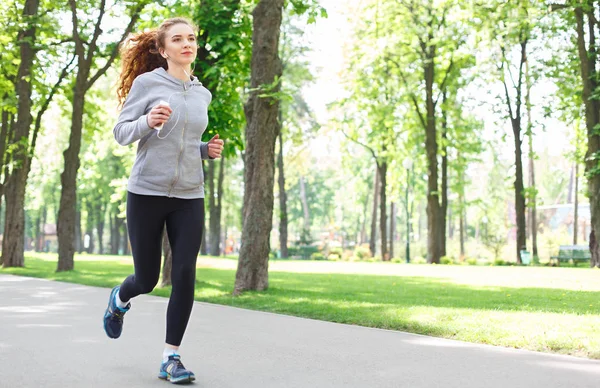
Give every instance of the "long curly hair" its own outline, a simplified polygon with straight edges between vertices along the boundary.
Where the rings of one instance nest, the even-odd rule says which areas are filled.
[[[122,62],[122,70],[117,83],[117,95],[120,108],[122,106],[130,90],[134,80],[139,75],[161,67],[167,70],[168,66],[167,60],[160,55],[159,50],[165,47],[165,39],[167,31],[173,26],[179,24],[185,24],[191,27],[197,35],[198,29],[190,20],[180,17],[165,20],[158,28],[140,33],[130,35],[121,45],[120,51]]]

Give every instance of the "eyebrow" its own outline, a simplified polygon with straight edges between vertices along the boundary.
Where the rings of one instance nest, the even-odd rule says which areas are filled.
[[[175,35],[174,35],[170,38],[180,37],[183,35],[177,34]],[[195,34],[189,34],[188,37],[195,37]]]

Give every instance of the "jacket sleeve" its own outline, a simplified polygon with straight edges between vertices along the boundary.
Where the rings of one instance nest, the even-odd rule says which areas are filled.
[[[208,156],[208,142],[201,142],[200,145],[201,158],[204,160],[209,160],[215,159]]]
[[[136,78],[133,83],[129,93],[126,99],[116,125],[113,130],[114,136],[117,142],[121,145],[128,145],[151,133],[154,129],[150,127],[147,122],[147,115],[145,114],[148,98],[147,100],[148,93],[143,84]]]

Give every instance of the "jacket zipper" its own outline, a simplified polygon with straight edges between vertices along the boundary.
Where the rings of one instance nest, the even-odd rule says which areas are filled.
[[[180,146],[180,149],[176,166],[175,175],[168,193],[167,196],[170,197],[173,190],[179,178],[179,165],[181,162],[181,158],[183,151],[184,139],[185,131],[187,124],[188,119],[186,93],[184,92],[183,96],[185,108],[185,118],[184,125],[182,131]],[[185,92],[185,85],[184,90]]]

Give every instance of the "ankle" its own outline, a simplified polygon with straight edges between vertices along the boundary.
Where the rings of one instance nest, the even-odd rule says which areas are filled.
[[[167,344],[164,349],[163,352],[163,362],[167,362],[169,358],[169,356],[175,355],[179,355],[179,348]]]
[[[116,304],[119,308],[124,309],[127,307],[128,303],[128,300],[127,302],[123,302],[120,297],[120,292],[121,291],[117,292],[115,296],[115,300]]]

